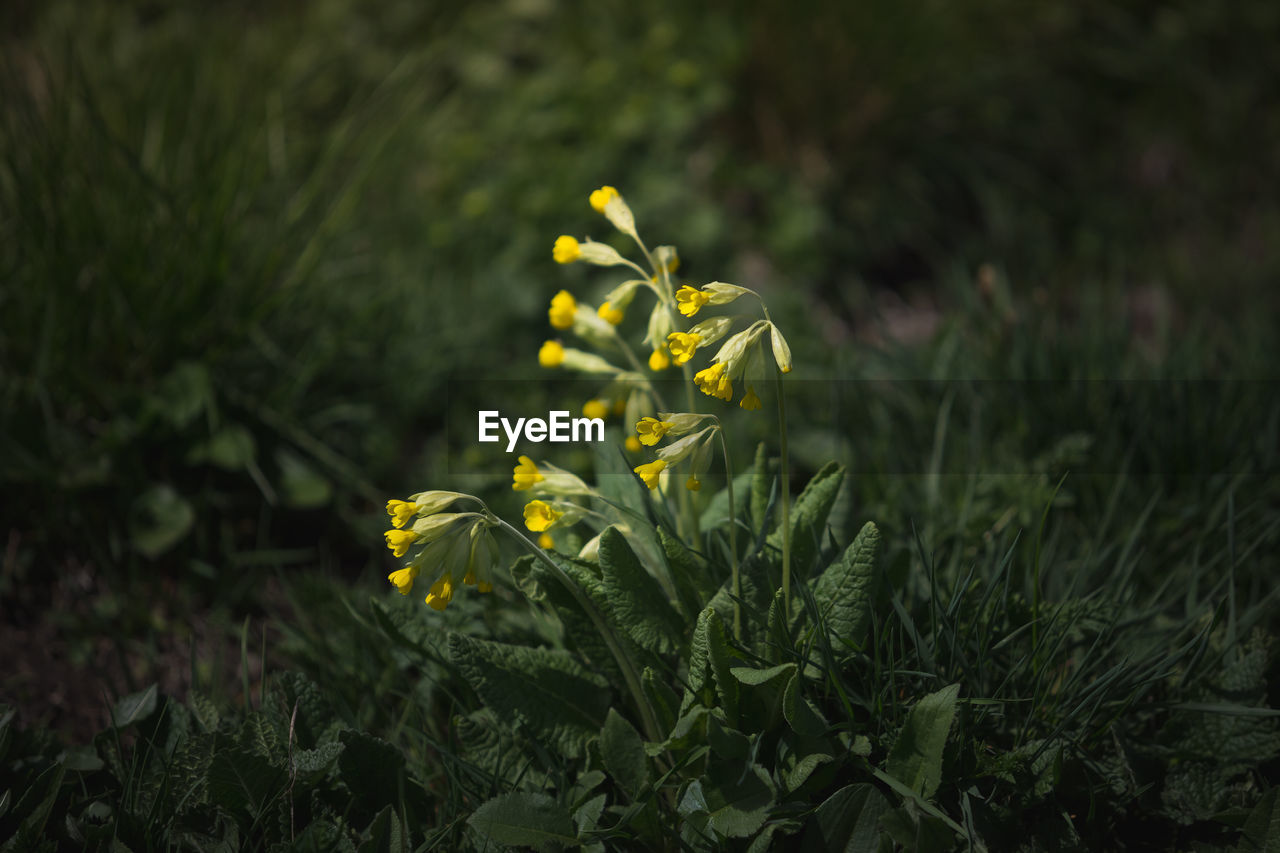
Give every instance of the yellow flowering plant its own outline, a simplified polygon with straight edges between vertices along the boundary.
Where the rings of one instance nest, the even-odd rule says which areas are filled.
[[[609,244],[562,235],[552,247],[555,262],[625,268],[626,279],[613,285],[596,308],[563,288],[549,297],[546,320],[553,332],[535,354],[538,365],[549,371],[577,373],[600,384],[582,406],[583,415],[625,425],[615,453],[629,460],[625,475],[600,468],[597,486],[551,463],[521,454],[511,470],[511,488],[523,501],[521,525],[512,525],[477,497],[444,490],[388,501],[387,546],[407,562],[387,577],[403,596],[428,579],[427,605],[443,611],[468,584],[481,593],[496,590],[499,532],[527,552],[510,570],[511,588],[546,606],[558,619],[574,662],[552,664],[517,647],[482,646],[457,633],[450,640],[450,655],[467,672],[486,673],[476,690],[488,702],[520,701],[507,709],[567,756],[585,756],[590,714],[530,710],[538,694],[514,686],[532,679],[554,691],[570,671],[581,683],[563,701],[579,702],[600,689],[586,687],[591,672],[616,679],[626,697],[625,715],[608,716],[598,737],[605,770],[617,777],[623,741],[630,743],[631,795],[666,790],[649,802],[684,820],[679,792],[706,762],[689,733],[720,731],[730,752],[779,723],[768,703],[784,702],[789,720],[819,742],[828,736],[804,693],[810,678],[791,659],[801,632],[826,629],[823,615],[809,624],[792,591],[799,570],[809,610],[818,594],[831,596],[845,625],[847,613],[863,613],[866,601],[849,599],[851,573],[867,572],[866,564],[848,561],[817,575],[809,572],[823,550],[823,527],[843,474],[835,465],[822,470],[802,494],[792,514],[788,479],[784,375],[792,371],[791,350],[760,295],[746,287],[715,281],[698,286],[674,281],[679,255],[673,246],[647,247],[623,194],[608,185],[589,194],[588,205],[634,245],[640,260],[630,259]],[[733,407],[751,414],[763,407],[762,391],[779,407],[777,477],[763,446],[748,472],[734,472],[726,436]],[[682,375],[683,412],[669,405],[656,375],[675,366]],[[754,296],[759,316],[708,313]],[[874,551],[876,530],[869,524],[852,547],[861,555]],[[704,482],[719,463],[726,485],[715,494],[704,494]],[[510,693],[495,693],[497,683],[513,685]]]

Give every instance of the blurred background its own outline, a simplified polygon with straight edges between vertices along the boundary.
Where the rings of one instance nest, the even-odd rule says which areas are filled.
[[[563,286],[595,302],[612,282],[597,270],[555,266],[549,249],[559,233],[608,237],[585,196],[604,183],[625,193],[649,242],[677,244],[687,281],[731,280],[762,291],[791,339],[802,379],[841,379],[838,406],[822,381],[796,386],[799,474],[836,455],[856,473],[837,512],[850,525],[872,516],[907,548],[913,531],[960,555],[1037,522],[1049,501],[1064,543],[1107,507],[1137,516],[1152,500],[1149,568],[1172,573],[1198,527],[1256,545],[1237,580],[1261,596],[1276,535],[1274,379],[1280,237],[1280,3],[1137,0],[807,3],[374,2],[347,0],[92,4],[11,0],[0,9],[0,649],[4,696],[27,721],[80,740],[102,727],[110,698],[156,681],[179,696],[195,682],[232,697],[268,666],[316,667],[323,654],[280,626],[316,627],[339,589],[386,596],[385,499],[448,484],[442,434],[449,387],[534,372],[548,298]],[[1041,392],[1025,406],[1019,381],[1224,381],[1235,397],[1162,412],[1149,394],[1118,394],[1101,413]],[[514,512],[506,468],[476,486]],[[1158,425],[1191,412],[1198,428],[1166,438]],[[1054,490],[1063,472],[1082,465],[1093,472]],[[1001,474],[976,489],[960,472]],[[1015,379],[974,388],[931,382]]]

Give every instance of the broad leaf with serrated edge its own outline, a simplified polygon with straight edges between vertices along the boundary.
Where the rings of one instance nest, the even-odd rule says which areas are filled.
[[[799,579],[805,577],[811,564],[820,550],[827,518],[839,492],[844,476],[844,468],[832,461],[826,465],[811,479],[795,502],[790,514],[792,570]],[[780,550],[782,546],[782,531],[778,530],[769,535],[768,542],[770,546]]]
[[[578,844],[577,836],[572,817],[567,809],[548,795],[532,793],[512,793],[496,797],[481,805],[468,819],[469,825],[499,844],[529,846],[540,849],[549,844]]]
[[[671,605],[658,582],[645,570],[624,537],[616,528],[610,527],[601,532],[599,546],[599,561],[602,572],[602,584],[612,621],[641,647],[656,654],[668,654],[675,651],[685,626]]]
[[[847,649],[846,641],[859,645],[863,643],[870,620],[874,562],[881,535],[873,522],[867,522],[840,558],[832,563],[813,583],[813,593],[823,620],[832,639],[833,647],[839,652]]]
[[[576,758],[584,753],[587,742],[599,732],[609,705],[608,683],[588,671],[567,652],[505,644],[475,639],[461,634],[451,634],[448,643],[450,656],[460,673],[499,718],[520,718],[534,733],[546,738],[567,756]]]
[[[943,752],[955,713],[960,685],[954,684],[923,697],[912,709],[888,756],[885,767],[887,773],[924,798],[932,797],[940,783]]]

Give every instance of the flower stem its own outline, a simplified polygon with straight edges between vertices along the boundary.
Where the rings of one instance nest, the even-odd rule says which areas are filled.
[[[732,584],[734,599],[734,613],[733,628],[735,641],[741,642],[741,580],[736,541],[737,521],[733,483],[733,474],[727,442],[722,428],[718,428],[727,480],[726,486],[728,502],[729,522],[729,540]]]
[[[776,389],[779,418],[779,442],[780,446],[779,477],[780,481],[783,549],[782,558],[782,587],[784,599],[784,612],[790,615],[790,587],[791,541],[788,448],[785,397],[781,371],[775,367]]]
[[[596,629],[609,648],[623,674],[641,717],[647,739],[658,742],[663,740],[654,712],[643,691],[639,676],[631,659],[625,654],[617,637],[600,612],[584,590],[568,576],[558,564],[519,531],[503,519],[493,515],[494,521],[531,551],[537,559],[541,559],[577,601],[592,621]]]

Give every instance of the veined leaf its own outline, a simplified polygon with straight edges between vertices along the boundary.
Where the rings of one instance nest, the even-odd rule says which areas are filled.
[[[579,845],[572,817],[567,809],[546,794],[526,793],[511,793],[494,798],[481,805],[468,819],[469,824],[498,844],[528,846],[541,849],[550,844]]]
[[[791,508],[790,517],[792,570],[801,578],[805,577],[811,564],[820,550],[828,516],[837,496],[844,477],[844,468],[832,461],[822,468],[809,482]],[[776,530],[768,537],[768,544],[773,548],[782,549],[782,530]]]
[[[602,583],[610,614],[617,625],[641,647],[656,654],[670,654],[676,650],[685,627],[658,583],[644,568],[621,533],[613,526],[604,530],[600,537],[599,560],[603,576]]]
[[[605,767],[627,794],[634,799],[648,782],[648,765],[641,736],[628,721],[611,708],[608,713],[600,738],[600,753]]]
[[[845,640],[859,645],[863,643],[870,619],[874,573],[874,558],[880,542],[880,534],[874,522],[867,522],[840,558],[831,564],[813,583],[813,593],[836,650],[841,652],[847,648]]]
[[[398,802],[401,787],[400,780],[405,770],[405,760],[402,752],[393,745],[366,733],[354,730],[344,730],[339,735],[339,740],[344,747],[337,757],[342,780],[360,800],[375,808]]]
[[[941,780],[941,768],[943,752],[954,716],[959,689],[959,684],[954,684],[924,697],[910,710],[905,724],[889,754],[885,768],[887,773],[924,798],[933,797]]]
[[[817,809],[804,839],[806,849],[819,849],[829,851],[869,851],[878,849],[881,832],[878,825],[881,816],[890,809],[890,804],[875,786],[865,783],[858,783],[841,788],[825,800]]]
[[[450,656],[462,674],[499,718],[519,718],[536,733],[547,738],[566,755],[577,758],[585,752],[586,743],[599,732],[609,705],[608,682],[585,669],[566,652],[512,645],[475,639],[461,634],[451,634],[448,641]]]
[[[774,788],[766,771],[758,765],[750,765],[749,773],[740,773],[738,762],[731,762],[726,769],[710,769],[704,777],[690,784],[678,807],[679,812],[692,822],[712,829],[722,837],[748,837],[760,829],[774,803]]]
[[[712,684],[728,723],[732,726],[737,726],[740,691],[739,685],[731,672],[732,667],[741,661],[731,649],[723,621],[714,609],[707,608],[700,614],[691,645],[689,669],[689,686],[693,694],[705,702],[707,687]],[[688,701],[682,707],[682,711],[687,710]]]
[[[124,728],[141,721],[150,716],[156,710],[158,701],[158,688],[156,684],[152,685],[141,691],[122,698],[116,704],[112,712],[112,725],[117,728]]]

